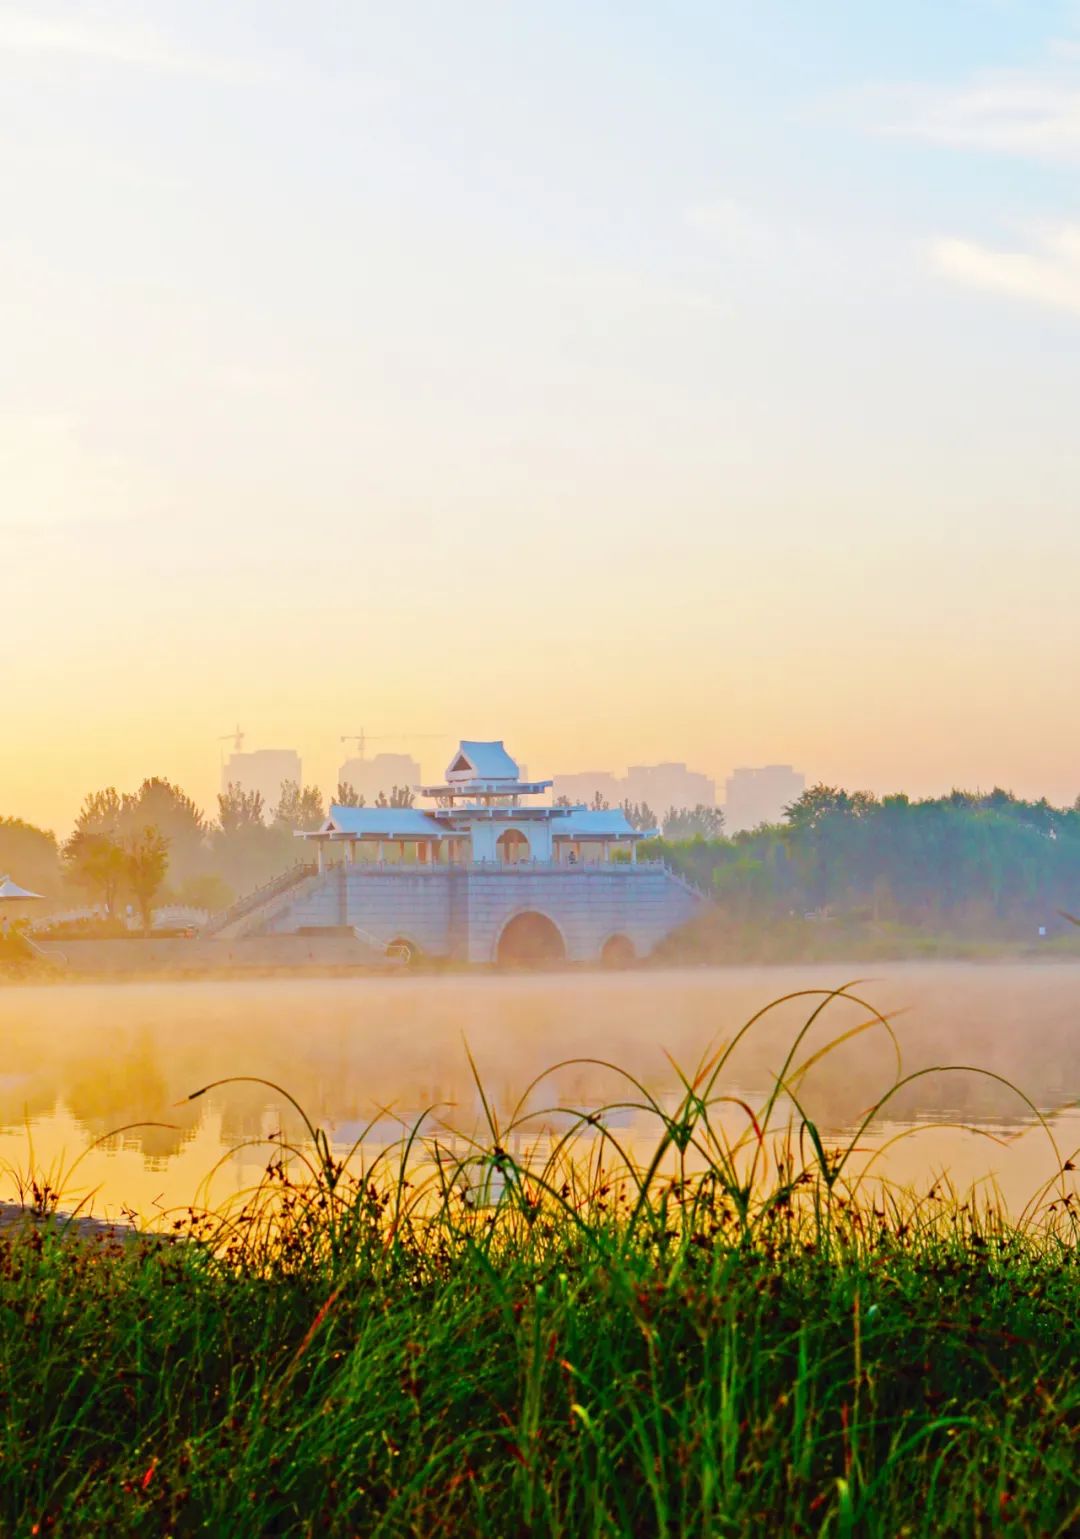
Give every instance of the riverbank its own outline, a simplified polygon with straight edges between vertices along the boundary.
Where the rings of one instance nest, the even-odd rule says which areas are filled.
[[[814,989],[795,1000],[804,1017],[755,1106],[730,1090],[731,1053],[761,1028],[760,1016],[701,1064],[679,1099],[658,1099],[630,1075],[609,1109],[502,1112],[467,1057],[483,1130],[469,1135],[422,1116],[372,1149],[363,1130],[344,1154],[280,1083],[205,1079],[185,1098],[192,1110],[235,1088],[270,1096],[293,1120],[254,1140],[259,1167],[214,1208],[159,1209],[153,1233],[120,1239],[47,1224],[0,1229],[0,1533],[94,1536],[169,1534],[587,1536],[721,1536],[1073,1535],[1080,1525],[1080,1197],[1064,1122],[1031,1114],[1055,1161],[1011,1218],[995,1185],[952,1186],[944,1174],[905,1187],[867,1154],[871,1125],[888,1119],[905,1086],[944,1072],[893,1070],[888,1018],[852,996]],[[810,1078],[842,1062],[855,1038],[885,1044],[885,1086],[844,1137],[830,1137],[805,1109]],[[846,1003],[861,1020],[819,1045],[809,1035],[822,1007]],[[38,1182],[45,1217],[64,1195]],[[628,1102],[639,1130],[629,1143]]]
[[[785,965],[822,962],[1080,961],[1080,927],[1056,915],[1054,927],[1042,936],[1034,925],[1022,933],[1015,928],[990,926],[958,929],[843,916],[796,916],[762,919],[736,919],[718,909],[709,909],[661,943],[653,960],[655,965]]]
[[[800,1219],[774,1190],[771,1212],[758,1202],[749,1225],[730,1194],[657,1183],[643,1208],[583,1169],[579,1185],[544,1192],[490,1147],[482,1157],[502,1188],[493,1207],[477,1200],[459,1168],[437,1211],[421,1222],[408,1189],[377,1181],[350,1186],[346,1202],[298,1196],[271,1249],[257,1219],[226,1228],[181,1218],[184,1241],[111,1244],[24,1231],[0,1233],[0,1381],[5,1433],[0,1470],[0,1529],[13,1535],[273,1534],[642,1536],[688,1534],[1071,1535],[1080,1521],[1080,1279],[1073,1236],[1059,1226],[1026,1234],[932,1197],[854,1210],[820,1183]]]

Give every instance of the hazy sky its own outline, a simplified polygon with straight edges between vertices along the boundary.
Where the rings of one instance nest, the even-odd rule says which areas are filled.
[[[347,731],[503,737],[535,774],[679,757],[722,778],[734,764],[792,760],[813,778],[917,792],[994,783],[1070,801],[1080,789],[1080,6],[1043,0],[754,0],[395,0],[193,0],[0,3],[0,593],[5,651],[0,692],[0,809],[65,827],[85,789],[164,772],[209,803],[217,786],[217,737],[239,720],[252,747],[294,745],[325,788]],[[386,741],[441,769],[443,743]]]

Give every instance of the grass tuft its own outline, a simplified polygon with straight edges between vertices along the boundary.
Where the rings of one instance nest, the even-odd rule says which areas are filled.
[[[1015,1221],[991,1195],[897,1189],[859,1155],[859,1139],[905,1079],[891,1024],[850,989],[803,994],[808,1014],[761,1106],[725,1091],[734,1041],[682,1080],[677,1104],[666,1104],[626,1075],[626,1099],[603,1111],[556,1106],[526,1113],[539,1081],[502,1124],[476,1075],[484,1134],[467,1138],[427,1115],[371,1159],[363,1138],[343,1157],[282,1086],[267,1087],[294,1106],[304,1138],[273,1142],[260,1184],[226,1207],[185,1209],[164,1232],[123,1242],[26,1225],[0,1235],[0,1532],[78,1534],[626,1536],[1073,1534],[1080,1531],[1080,1282],[1073,1155],[1057,1155],[1058,1177]],[[809,1030],[836,998],[857,1001],[896,1059],[895,1081],[848,1142],[834,1146],[801,1107],[800,1085],[828,1051],[807,1052]],[[655,1120],[655,1144],[638,1158],[620,1130],[628,1112]]]

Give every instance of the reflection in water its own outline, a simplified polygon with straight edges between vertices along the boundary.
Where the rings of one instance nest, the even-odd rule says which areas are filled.
[[[299,1140],[302,1127],[283,1097],[251,1083],[223,1087],[193,1103],[175,1104],[194,1089],[228,1074],[261,1076],[283,1085],[342,1148],[367,1132],[364,1148],[374,1148],[427,1107],[465,1133],[477,1127],[482,1112],[463,1044],[467,1041],[498,1117],[507,1119],[532,1078],[560,1060],[585,1056],[625,1067],[661,1098],[676,1096],[679,1082],[666,1053],[689,1074],[765,1003],[795,989],[835,987],[858,973],[830,966],[661,972],[424,978],[284,979],[15,987],[0,992],[0,1155],[10,1167],[66,1170],[90,1142],[131,1123],[156,1123],[119,1134],[84,1157],[68,1183],[70,1192],[96,1191],[95,1209],[112,1214],[125,1204],[143,1214],[188,1201],[226,1147],[273,1133]],[[906,1071],[945,1063],[979,1065],[1017,1082],[1041,1109],[1057,1108],[1080,1095],[1080,968],[1070,965],[885,965],[855,991],[891,1016]],[[920,1121],[939,1124],[906,1140],[888,1155],[890,1175],[920,1183],[947,1166],[963,1185],[993,1170],[1012,1196],[1025,1197],[1053,1161],[1044,1136],[1035,1128],[1007,1147],[939,1125],[950,1119],[1009,1134],[1033,1121],[1027,1106],[999,1082],[967,1072],[932,1075],[906,1088],[889,1106],[886,1133]],[[823,1128],[849,1128],[893,1080],[896,1056],[884,1031],[877,1027],[844,1044],[809,1071],[799,1097]],[[769,1013],[738,1047],[719,1091],[763,1095],[816,1001],[799,998]],[[594,1105],[639,1097],[610,1067],[578,1062],[556,1069],[529,1095],[529,1107]],[[868,1017],[857,1005],[844,1001],[832,1005],[807,1038],[800,1060]],[[245,1150],[215,1177],[215,1194],[246,1186],[265,1160],[265,1148]],[[1056,1123],[1064,1156],[1080,1138],[1075,1113],[1061,1113]],[[623,1119],[632,1131],[642,1123],[629,1111]]]

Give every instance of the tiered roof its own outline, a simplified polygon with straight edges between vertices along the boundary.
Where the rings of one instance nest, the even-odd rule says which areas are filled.
[[[518,797],[536,795],[550,788],[552,781],[521,781],[518,767],[501,742],[462,741],[447,769],[444,784],[418,787],[419,794],[448,803],[432,811],[416,808],[354,807],[332,804],[327,819],[312,837],[388,840],[438,840],[466,835],[471,822],[556,820],[555,838],[569,839],[635,840],[651,836],[634,829],[621,808],[596,811],[579,807],[518,805]]]

